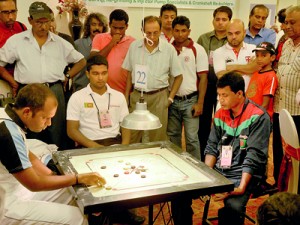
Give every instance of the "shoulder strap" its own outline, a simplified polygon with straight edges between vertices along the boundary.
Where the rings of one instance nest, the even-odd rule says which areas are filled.
[[[21,22],[17,21],[20,26],[22,29],[22,31],[25,31],[27,29],[25,27]]]

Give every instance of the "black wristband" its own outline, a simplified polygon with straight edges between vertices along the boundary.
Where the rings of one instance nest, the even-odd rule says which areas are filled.
[[[69,73],[67,73],[65,74],[66,78],[70,79],[71,77]]]

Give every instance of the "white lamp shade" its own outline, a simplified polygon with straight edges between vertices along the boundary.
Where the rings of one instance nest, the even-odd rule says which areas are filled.
[[[151,113],[147,109],[147,104],[144,102],[137,102],[136,105],[136,109],[131,113],[124,118],[121,124],[121,127],[126,128],[132,130],[151,130],[160,128],[162,125],[159,120],[159,118]]]

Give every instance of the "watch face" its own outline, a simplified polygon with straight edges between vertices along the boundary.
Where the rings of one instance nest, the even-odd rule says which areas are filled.
[[[68,78],[70,78],[70,74],[69,76],[68,72],[65,76]]]

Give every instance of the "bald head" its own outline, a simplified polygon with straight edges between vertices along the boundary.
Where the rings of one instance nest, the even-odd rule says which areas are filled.
[[[233,28],[237,29],[245,30],[244,22],[242,20],[238,19],[232,19],[227,26],[227,30],[231,28],[231,27],[235,27]]]
[[[231,47],[235,48],[239,48],[243,45],[243,41],[246,33],[244,23],[239,19],[232,19],[229,23],[227,27],[227,37],[228,43]]]

